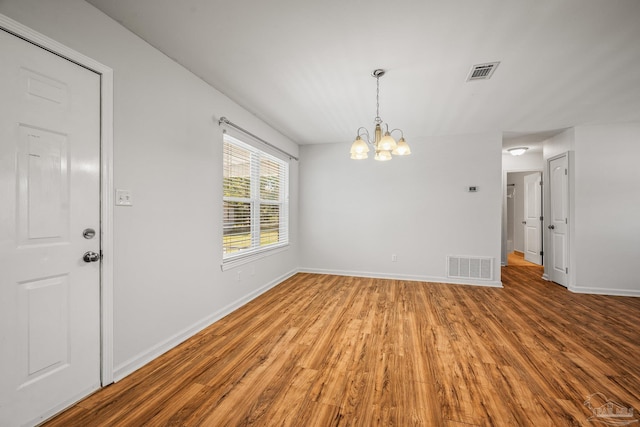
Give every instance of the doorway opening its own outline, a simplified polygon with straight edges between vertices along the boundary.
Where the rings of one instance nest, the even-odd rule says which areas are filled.
[[[528,171],[506,172],[505,183],[505,211],[506,235],[503,241],[503,255],[504,265],[515,263],[528,263],[539,266],[544,264],[542,222],[542,170],[530,170]]]

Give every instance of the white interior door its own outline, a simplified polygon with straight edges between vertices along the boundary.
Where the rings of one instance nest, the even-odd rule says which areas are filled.
[[[568,228],[568,165],[567,156],[563,156],[549,161],[549,170],[550,178],[549,183],[550,205],[550,217],[548,223],[550,255],[547,259],[550,266],[549,273],[549,279],[564,286],[568,286],[568,236],[567,232]]]
[[[0,426],[34,425],[100,387],[100,161],[100,79],[99,75],[10,34],[0,30],[0,198],[0,357]],[[85,228],[95,230],[94,236],[83,236]],[[87,251],[99,256],[87,256],[87,262],[82,258]]]
[[[542,265],[541,246],[542,241],[541,218],[541,173],[534,173],[524,176],[524,196],[525,200],[524,207],[524,214],[525,218],[524,225],[524,246],[525,244],[524,256],[525,260],[539,265]]]

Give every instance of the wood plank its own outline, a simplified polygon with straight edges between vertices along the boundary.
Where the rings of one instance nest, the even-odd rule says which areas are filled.
[[[276,425],[280,426],[399,425],[404,426],[583,425],[591,414],[583,403],[587,396],[596,392],[640,410],[640,299],[574,294],[560,286],[541,280],[542,268],[524,263],[502,268],[504,289],[299,273],[117,383],[103,389],[47,422],[45,426],[125,426]]]

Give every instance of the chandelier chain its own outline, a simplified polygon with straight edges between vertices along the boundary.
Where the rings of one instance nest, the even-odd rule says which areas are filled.
[[[376,91],[376,114],[375,123],[381,123],[382,121],[379,115],[379,77],[380,76],[376,75],[376,86],[377,84]]]

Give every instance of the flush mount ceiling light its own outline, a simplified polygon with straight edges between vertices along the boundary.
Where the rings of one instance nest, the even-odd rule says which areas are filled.
[[[513,147],[515,148],[510,148],[507,150],[510,154],[514,156],[518,156],[524,154],[528,149],[528,147]]]
[[[389,130],[388,124],[384,123],[386,129],[383,136],[381,126],[383,122],[379,115],[379,78],[385,74],[385,70],[381,69],[376,69],[371,74],[376,80],[376,111],[374,137],[372,141],[367,129],[361,126],[357,131],[357,136],[351,147],[350,153],[352,159],[360,160],[368,158],[369,147],[371,146],[375,152],[375,160],[382,161],[392,160],[392,155],[398,155],[402,156],[411,154],[410,149],[404,138],[402,130],[396,129]],[[397,131],[400,132],[400,138],[397,142],[390,134]]]

